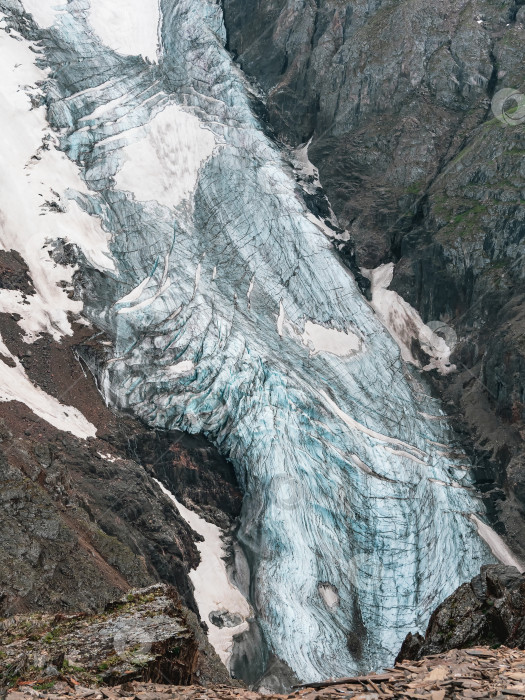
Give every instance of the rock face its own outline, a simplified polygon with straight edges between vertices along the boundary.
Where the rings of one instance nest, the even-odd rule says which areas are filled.
[[[120,438],[126,437],[122,447],[152,474],[161,480],[182,503],[201,513],[209,520],[227,530],[241,513],[242,495],[239,489],[233,466],[226,460],[201,436],[192,436],[176,431],[144,430],[125,437],[121,432]]]
[[[186,610],[174,588],[164,585],[156,585],[146,588],[132,591],[120,600],[108,604],[102,613],[94,615],[38,615],[18,616],[0,621],[2,652],[0,656],[0,687],[43,678],[52,681],[71,674],[85,685],[116,685],[131,681],[147,681],[187,685],[199,681],[204,685],[209,682],[230,682],[229,675],[208,643],[195,615]]]
[[[98,437],[87,441],[53,427],[21,403],[0,403],[0,541],[0,616],[34,611],[71,612],[100,610],[111,600],[132,588],[162,581],[175,586],[187,608],[197,612],[189,573],[201,560],[195,543],[197,538],[170,499],[165,497],[153,477],[175,483],[180,500],[227,528],[238,513],[241,494],[232,478],[230,466],[204,438],[175,432],[158,435],[133,418],[107,408],[91,377],[76,359],[85,348],[98,346],[92,329],[77,325],[73,336],[59,344],[47,335],[30,346],[22,342],[20,330],[13,318],[4,314],[0,317],[3,340],[12,357],[20,357],[26,373],[36,387],[69,402],[98,427]]]
[[[189,605],[195,605],[187,575],[190,567],[199,561],[191,532],[174,507],[160,497],[159,489],[138,464],[109,452],[107,443],[88,447],[71,435],[59,433],[44,423],[38,423],[29,411],[20,405],[11,407],[3,422],[0,467],[2,481],[7,487],[2,490],[0,584],[2,594],[0,609],[3,614],[36,610],[92,610],[104,605],[109,599],[133,586],[149,584],[161,579],[171,581],[180,591]],[[16,429],[26,424],[31,436],[16,437]],[[99,456],[99,450],[115,461]]]
[[[419,659],[429,654],[439,654],[451,649],[467,648],[477,645],[501,645],[525,649],[525,576],[512,567],[499,565],[482,567],[480,575],[463,585],[440,605],[432,615],[424,638],[420,635],[408,635],[398,656],[398,661]]]
[[[522,52],[525,41],[525,8],[522,1],[450,0],[433,4],[422,0],[315,0],[224,0],[228,45],[239,65],[261,85],[267,118],[278,137],[294,146],[310,141],[308,152],[342,228],[349,232],[350,241],[340,247],[357,267],[371,268],[390,261],[397,263],[391,286],[419,311],[425,322],[442,321],[453,329],[457,374],[437,383],[472,460],[493,522],[520,555],[525,555],[523,532],[525,478],[523,451],[525,409],[524,299],[525,209],[525,114],[520,95],[525,94],[525,75]],[[515,94],[519,102],[505,104],[503,89]]]

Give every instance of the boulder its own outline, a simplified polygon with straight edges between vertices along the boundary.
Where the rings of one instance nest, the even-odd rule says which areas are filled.
[[[14,616],[0,621],[0,637],[3,642],[0,655],[0,687],[35,681],[70,680],[88,687],[99,685],[113,686],[132,681],[157,682],[180,685],[204,682],[211,676],[215,682],[230,682],[229,675],[205,640],[196,617],[184,607],[175,589],[167,585],[161,584],[134,590],[118,601],[108,604],[101,614],[35,614]]]
[[[439,606],[432,615],[424,638],[419,634],[407,636],[396,661],[421,659],[425,655],[442,653],[452,649],[468,648],[479,645],[486,645],[496,647],[503,645],[516,648],[525,649],[525,574],[521,574],[514,567],[501,565],[482,566],[480,574],[460,587]]]

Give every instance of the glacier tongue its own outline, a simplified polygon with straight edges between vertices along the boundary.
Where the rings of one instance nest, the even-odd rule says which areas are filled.
[[[158,65],[133,54],[149,50],[104,46],[89,22],[98,1],[72,0],[56,14],[53,26],[41,31],[42,61],[50,70],[45,85],[49,121],[60,136],[61,147],[80,167],[90,192],[74,200],[86,214],[96,217],[112,235],[109,246],[115,267],[96,268],[86,256],[81,271],[86,315],[114,339],[114,355],[103,370],[102,384],[110,401],[132,410],[151,425],[206,433],[233,462],[245,495],[239,538],[251,567],[251,601],[269,649],[306,682],[378,667],[391,662],[407,631],[422,627],[436,604],[493,558],[469,516],[483,511],[465,469],[436,445],[451,441],[439,408],[400,358],[399,350],[362,296],[321,229],[308,213],[280,151],[267,138],[250,108],[250,89],[224,49],[225,36],[220,5],[213,0],[161,0]],[[201,141],[190,146],[181,138],[171,138],[165,151],[157,125],[172,120],[168,131]],[[0,0],[1,6],[16,24],[18,0]],[[333,352],[333,338],[351,342],[351,352]],[[166,171],[153,174],[151,164],[158,162]],[[122,11],[137,4],[121,0]]]

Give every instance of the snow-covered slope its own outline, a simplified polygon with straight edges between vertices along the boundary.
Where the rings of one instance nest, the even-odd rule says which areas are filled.
[[[436,604],[493,558],[469,516],[483,511],[472,490],[467,463],[450,453],[447,421],[415,374],[404,365],[398,349],[327,240],[322,224],[309,216],[282,155],[265,135],[250,108],[249,89],[224,49],[225,34],[220,6],[211,0],[170,0],[117,3],[127,21],[106,17],[98,0],[73,0],[54,12],[54,2],[34,12],[42,31],[21,16],[18,0],[0,0],[7,19],[37,43],[29,58],[47,72],[43,86],[48,118],[60,147],[83,174],[81,185],[75,172],[67,186],[58,172],[56,188],[94,227],[88,238],[55,213],[55,235],[77,242],[84,253],[80,263],[85,315],[113,339],[112,355],[100,373],[107,400],[133,411],[151,425],[206,433],[233,462],[246,495],[239,538],[251,567],[250,597],[269,649],[304,680],[345,674],[390,663],[407,631],[423,627]],[[153,55],[152,17],[158,17],[159,50]],[[34,233],[31,219],[19,227],[19,238]],[[14,34],[4,38],[18,51],[23,44]],[[33,190],[15,194],[19,207]],[[100,24],[117,21],[115,36]],[[107,238],[111,260],[103,251]]]

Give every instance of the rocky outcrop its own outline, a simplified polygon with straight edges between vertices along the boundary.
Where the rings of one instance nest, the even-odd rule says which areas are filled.
[[[398,657],[398,661],[419,659],[429,654],[439,654],[451,649],[466,648],[477,645],[504,646],[525,649],[525,576],[512,567],[499,565],[482,567],[480,575],[462,586],[439,606],[431,617],[425,636],[408,634]]]
[[[17,251],[10,251],[0,250],[0,288],[12,290],[17,290],[26,295],[33,295],[35,292],[32,281],[29,274],[28,266]]]
[[[173,698],[179,700],[281,700],[339,700],[343,698],[355,698],[359,700],[377,700],[382,697],[437,700],[465,698],[522,697],[525,691],[525,652],[502,647],[497,650],[482,647],[466,650],[455,650],[408,663],[399,663],[383,672],[350,678],[332,679],[309,685],[297,686],[292,694],[259,693],[230,685],[216,685],[204,688],[200,685],[184,686],[128,681],[120,685],[108,687],[102,686],[87,688],[79,684],[74,677],[65,676],[65,680],[32,682],[20,684],[7,693],[7,700],[33,700],[37,698],[52,700],[63,700],[67,698],[89,698],[93,700],[116,700],[124,697],[136,700],[166,700]]]
[[[98,609],[114,597],[134,586],[148,585],[162,579],[175,585],[189,606],[196,608],[187,572],[200,561],[193,534],[172,503],[162,495],[158,487],[139,464],[121,456],[106,443],[95,439],[90,445],[67,433],[62,433],[36,418],[23,404],[8,404],[3,408],[2,439],[0,446],[0,475],[2,482],[0,521],[0,611],[3,615],[36,610],[66,611]]]
[[[496,4],[483,0],[449,0],[433,4],[418,0],[357,0],[353,2],[296,0],[224,0],[229,46],[239,65],[262,86],[267,117],[278,138],[294,147],[310,140],[309,158],[319,169],[321,181],[341,227],[349,231],[349,242],[337,244],[352,267],[370,268],[389,261],[397,263],[391,287],[419,311],[425,322],[442,321],[453,329],[457,375],[435,382],[472,460],[493,524],[519,554],[525,554],[522,530],[525,511],[523,457],[525,389],[523,334],[525,203],[525,123],[512,100],[505,107],[502,89],[525,93],[522,50],[525,40],[525,10],[522,0],[509,0]]]
[[[195,543],[197,538],[170,499],[165,497],[152,477],[165,481],[188,507],[198,509],[204,516],[228,527],[237,515],[241,498],[231,467],[203,437],[150,431],[139,421],[107,407],[81,357],[86,348],[102,348],[103,336],[84,324],[74,324],[74,334],[57,342],[45,333],[30,345],[24,341],[17,315],[0,314],[1,337],[11,357],[0,355],[0,360],[13,366],[16,357],[34,386],[79,411],[97,428],[97,437],[86,441],[52,426],[20,402],[0,403],[0,616],[37,611],[72,612],[97,610],[129,589],[162,581],[174,586],[187,607],[197,612],[189,573],[201,560]],[[25,263],[17,253],[0,252],[0,286],[33,294]]]
[[[108,441],[119,444],[133,458],[144,466],[146,470],[167,485],[171,492],[185,505],[195,510],[208,520],[225,529],[229,528],[240,514],[242,498],[232,464],[225,459],[201,436],[193,436],[177,431],[144,430],[130,435],[108,436]],[[125,437],[125,444],[121,443]]]
[[[195,616],[185,609],[174,588],[164,585],[156,585],[144,589],[134,590],[121,599],[106,606],[103,612],[95,615],[40,615],[18,616],[1,621],[2,651],[0,658],[0,687],[43,679],[47,683],[74,676],[76,684],[93,685],[103,684],[111,686],[133,681],[148,681],[187,685],[198,681],[202,683],[229,681],[229,676],[206,639]]]

